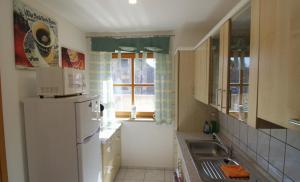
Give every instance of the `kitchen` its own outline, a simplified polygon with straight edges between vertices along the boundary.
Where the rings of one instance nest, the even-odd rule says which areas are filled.
[[[101,125],[103,138],[109,139],[101,144],[102,174],[110,173],[105,181],[173,181],[175,171],[177,180],[190,181],[206,181],[207,175],[198,163],[202,158],[196,160],[193,150],[203,149],[203,143],[199,142],[199,138],[216,142],[218,146],[225,143],[221,151],[233,151],[232,159],[250,173],[250,180],[267,181],[300,181],[300,177],[297,170],[300,165],[300,145],[297,139],[299,135],[299,61],[297,61],[299,42],[298,10],[300,6],[298,1],[244,0],[213,0],[164,2],[141,0],[130,2],[126,0],[109,2],[92,0],[85,2],[71,0],[61,1],[22,0],[0,0],[0,18],[4,26],[1,26],[0,39],[2,115],[3,135],[1,143],[1,181],[23,182],[30,181],[31,172],[26,127],[26,115],[24,103],[29,97],[38,97],[36,68],[28,68],[29,63],[20,61],[17,48],[28,45],[18,43],[14,15],[14,3],[24,4],[31,11],[36,12],[50,19],[52,31],[51,35],[57,38],[53,44],[57,52],[50,54],[52,67],[66,67],[71,66],[64,62],[64,56],[75,51],[80,59],[85,59],[85,64],[75,65],[83,68],[86,81],[86,92],[100,94],[100,102],[105,102],[107,98],[114,97],[115,105],[104,103],[103,117],[97,109],[97,118],[112,118],[117,122],[105,122]],[[110,72],[113,83],[107,82],[104,90],[112,90],[106,93],[96,87],[103,77],[101,70],[108,64],[112,65]],[[24,54],[29,60],[39,52],[42,56],[49,53],[36,43],[35,51]],[[155,67],[161,66],[167,69],[163,74],[171,75],[170,80],[159,80]],[[140,76],[137,84],[133,70],[124,70],[123,66],[147,71]],[[215,131],[221,142],[209,135],[203,135],[203,128],[209,128],[209,132]],[[165,93],[164,86],[175,87],[174,95]],[[38,32],[34,29],[42,24],[32,24],[30,33]],[[35,39],[34,35],[21,39],[29,42]],[[113,151],[114,156],[105,157],[105,151]],[[110,62],[106,62],[107,55],[103,52],[110,52]],[[175,85],[164,85],[169,81],[173,81]],[[111,161],[115,165],[103,164]],[[115,63],[122,59],[122,64]],[[160,65],[161,61],[169,64]],[[130,39],[130,44],[125,43]]]

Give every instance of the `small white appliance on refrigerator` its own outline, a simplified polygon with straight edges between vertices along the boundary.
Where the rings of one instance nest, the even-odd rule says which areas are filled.
[[[99,111],[100,105],[98,97],[76,96],[77,97],[54,98],[29,98],[24,101],[25,121],[26,142],[28,162],[29,182],[101,182],[101,178],[102,171],[101,166],[101,143],[99,137],[100,128],[99,117]]]

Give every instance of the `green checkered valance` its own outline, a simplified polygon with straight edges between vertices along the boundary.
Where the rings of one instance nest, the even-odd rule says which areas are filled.
[[[139,53],[143,51],[148,52],[157,52],[167,54],[169,53],[170,40],[170,36],[166,36],[162,37],[157,37],[135,38],[126,38],[104,37],[95,37],[91,38],[91,45],[92,51],[113,52],[118,51],[135,52]]]

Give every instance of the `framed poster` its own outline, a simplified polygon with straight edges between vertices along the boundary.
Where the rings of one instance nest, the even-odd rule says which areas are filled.
[[[31,68],[44,67],[55,66],[59,67],[59,56],[58,39],[57,24],[54,20],[47,16],[35,10],[18,0],[13,1],[14,8],[13,12],[14,20],[14,33],[15,55],[15,64],[17,68],[26,69]]]
[[[65,67],[69,68],[73,68],[83,70],[85,69],[85,56],[84,54],[74,50],[67,48],[63,47],[61,48],[62,60],[62,67],[65,68]]]

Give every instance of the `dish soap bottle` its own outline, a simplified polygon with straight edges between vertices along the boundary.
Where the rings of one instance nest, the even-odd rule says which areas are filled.
[[[205,121],[205,123],[203,127],[203,133],[208,134],[210,134],[211,131],[210,126],[208,122],[209,121]]]
[[[131,115],[131,119],[136,119],[136,106],[134,105],[132,106]]]

